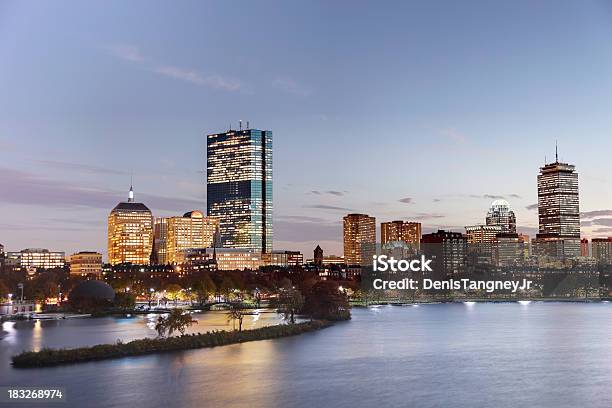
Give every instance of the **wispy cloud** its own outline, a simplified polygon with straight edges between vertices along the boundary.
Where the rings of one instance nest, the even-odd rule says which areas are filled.
[[[527,205],[525,208],[528,210],[534,210],[538,209],[538,203],[534,203],[534,204]]]
[[[612,210],[608,210],[606,209],[604,210],[597,210],[585,212],[581,212],[580,215],[581,218],[586,219],[604,216],[612,216]]]
[[[354,211],[348,208],[335,206],[329,205],[319,204],[317,205],[307,205],[303,207],[305,208],[320,209],[326,210],[343,211]]]
[[[287,77],[276,77],[272,82],[273,87],[282,91],[296,95],[303,96],[308,96],[312,92],[301,85],[291,78]]]
[[[175,79],[192,83],[201,86],[206,86],[211,88],[231,91],[235,91],[241,88],[241,83],[237,80],[217,75],[212,75],[206,76],[196,71],[173,66],[158,66],[152,70],[159,74]]]
[[[45,160],[37,160],[36,162],[52,168],[63,170],[84,172],[94,174],[121,175],[129,175],[129,173],[123,171],[107,168],[91,165],[79,163],[75,163],[59,161]]]
[[[435,213],[417,213],[417,214],[409,218],[414,219],[420,220],[433,219],[438,219],[443,218],[446,216],[441,214]]]
[[[131,45],[121,44],[107,47],[110,54],[115,57],[126,61],[143,64],[149,70],[160,75],[170,78],[187,82],[198,86],[202,86],[220,90],[233,91],[239,90],[242,86],[241,82],[236,79],[216,74],[204,74],[196,70],[177,66],[157,63],[145,57],[138,47]]]
[[[402,203],[409,204],[413,203],[413,199],[410,197],[404,197],[406,198],[402,198],[398,200],[398,201]]]
[[[112,55],[123,60],[131,62],[144,62],[145,60],[138,47],[132,45],[122,44],[118,44],[116,45],[112,45],[107,47],[108,52]]]
[[[45,207],[68,208],[81,207],[111,210],[120,200],[124,199],[126,193],[95,188],[77,186],[59,181],[42,177],[15,169],[0,168],[0,190],[12,192],[0,195],[0,203],[24,205],[36,205]],[[154,194],[140,193],[136,198],[145,203],[153,212],[158,210],[171,211],[184,211],[199,208],[203,205],[202,200],[183,198],[159,196]]]
[[[343,196],[348,192],[344,191],[331,190],[323,191],[315,190],[311,190],[310,193],[313,194],[318,195],[322,195],[327,194],[337,196]]]
[[[520,195],[512,193],[503,195],[504,194],[492,194],[489,193],[485,194],[470,194],[469,197],[473,198],[495,200],[512,198],[516,199],[520,199],[521,197]]]

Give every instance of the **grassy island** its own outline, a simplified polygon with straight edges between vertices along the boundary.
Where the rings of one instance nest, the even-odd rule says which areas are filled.
[[[12,364],[16,367],[39,367],[98,360],[165,352],[213,347],[245,342],[292,336],[324,328],[330,326],[331,322],[324,320],[314,320],[306,322],[293,324],[283,324],[242,331],[213,331],[195,334],[187,334],[171,337],[148,338],[135,340],[125,343],[119,342],[115,344],[103,344],[87,347],[68,349],[43,349],[39,351],[26,351],[12,357]]]

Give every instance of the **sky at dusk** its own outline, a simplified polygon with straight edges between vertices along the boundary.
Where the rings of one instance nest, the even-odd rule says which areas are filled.
[[[516,212],[519,230],[533,236],[537,228],[537,171],[547,157],[551,161],[558,140],[560,160],[577,165],[584,236],[612,236],[612,3],[585,1],[492,2],[416,1],[389,2],[153,1],[1,1],[0,8],[0,241],[9,251],[35,246],[64,251],[95,250],[106,253],[106,216],[117,202],[126,199],[132,173],[136,199],[146,204],[156,216],[179,215],[193,209],[205,209],[205,135],[238,127],[238,119],[274,133],[274,249],[299,249],[309,258],[317,242],[329,254],[342,254],[342,216],[351,211],[375,215],[377,222],[401,219],[421,221],[426,231],[442,227],[462,231],[465,225],[482,223],[491,200],[504,197]]]

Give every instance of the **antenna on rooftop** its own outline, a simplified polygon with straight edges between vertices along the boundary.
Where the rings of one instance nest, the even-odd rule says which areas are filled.
[[[558,164],[558,150],[557,141],[555,141],[555,155],[556,161]]]
[[[242,120],[239,120],[239,129],[242,130]]]

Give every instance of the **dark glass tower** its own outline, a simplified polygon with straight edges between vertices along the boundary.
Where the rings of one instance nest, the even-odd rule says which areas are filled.
[[[207,214],[220,220],[220,246],[227,248],[246,248],[271,253],[273,240],[272,227],[272,132],[254,129],[232,130],[224,133],[207,135]]]

